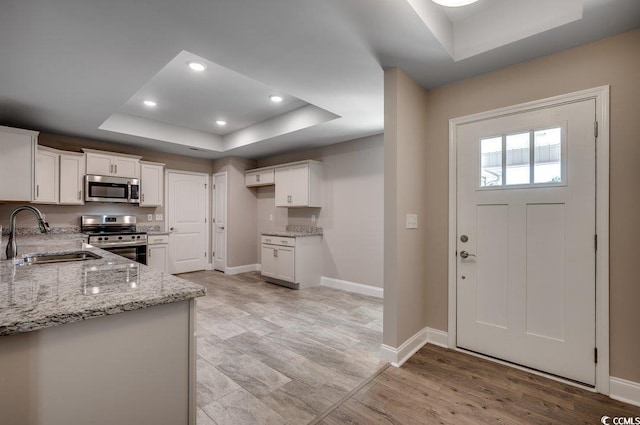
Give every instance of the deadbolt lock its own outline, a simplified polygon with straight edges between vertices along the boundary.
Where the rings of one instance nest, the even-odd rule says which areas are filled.
[[[468,236],[463,234],[463,235],[460,236],[460,241],[464,243],[466,243],[468,240]]]

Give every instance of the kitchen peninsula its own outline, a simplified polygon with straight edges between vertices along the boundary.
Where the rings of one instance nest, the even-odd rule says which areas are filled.
[[[203,287],[156,270],[84,243],[80,238],[51,239],[48,235],[18,239],[20,257],[27,253],[87,251],[101,258],[88,260],[47,264],[19,265],[11,260],[0,260],[0,423],[21,425],[60,424],[195,424],[195,298],[206,294]]]

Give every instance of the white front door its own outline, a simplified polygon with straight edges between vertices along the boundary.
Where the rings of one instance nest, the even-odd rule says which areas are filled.
[[[167,221],[170,233],[169,254],[169,273],[182,273],[206,269],[208,262],[207,253],[208,249],[207,228],[207,204],[208,200],[207,189],[208,175],[175,171],[167,171]]]
[[[227,177],[226,173],[219,173],[214,176],[215,207],[214,246],[214,269],[224,272],[226,268],[227,228]]]
[[[595,99],[588,100],[459,125],[457,132],[457,346],[588,384],[595,385],[595,246]]]

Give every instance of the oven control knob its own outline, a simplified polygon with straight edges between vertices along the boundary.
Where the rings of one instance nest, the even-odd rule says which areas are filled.
[[[140,239],[141,237],[142,236],[137,236],[137,239]]]
[[[121,240],[122,240],[122,236],[119,236],[118,239]]]
[[[137,237],[133,236],[132,235],[132,239],[135,239]]]
[[[105,242],[106,241],[110,239],[108,237],[104,237]]]
[[[100,241],[104,239],[102,237],[98,237],[99,242]]]

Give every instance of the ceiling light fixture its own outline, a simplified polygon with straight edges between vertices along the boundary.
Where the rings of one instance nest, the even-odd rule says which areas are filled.
[[[273,94],[274,95],[270,95],[269,98],[272,102],[277,103],[279,103],[283,101],[283,97],[282,96]]]
[[[195,71],[200,72],[204,71],[206,68],[207,67],[203,64],[199,62],[195,61],[188,61],[187,64],[191,70]]]
[[[222,120],[217,120],[216,123],[218,126],[224,126],[228,123],[226,121]]]
[[[478,1],[479,0],[432,0],[433,2],[442,6],[449,7],[460,7],[469,5]]]
[[[153,107],[157,106],[157,103],[155,101],[151,100],[144,100],[143,104],[149,107]]]

